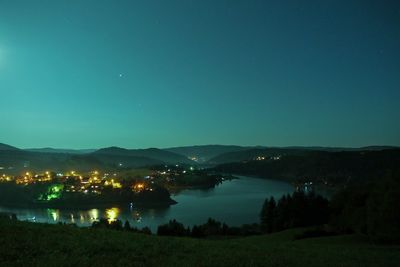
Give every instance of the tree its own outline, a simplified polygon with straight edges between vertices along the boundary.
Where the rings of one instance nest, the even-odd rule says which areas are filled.
[[[205,224],[201,226],[205,235],[207,236],[218,235],[222,234],[221,222],[219,222],[211,218],[209,218],[206,224]]]
[[[184,236],[189,234],[185,228],[183,224],[178,222],[175,219],[170,221],[168,222],[170,223],[158,226],[157,233],[158,235],[177,236]]]
[[[131,230],[130,224],[128,220],[126,220],[124,226],[124,230],[129,231]]]
[[[150,228],[146,226],[147,227],[142,228],[141,233],[151,235],[152,233]]]
[[[266,199],[262,208],[261,215],[260,214],[261,220],[261,227],[263,232],[270,233],[274,231],[275,230],[276,218],[276,204],[275,200],[272,196],[270,199]]]
[[[194,225],[191,232],[191,236],[195,238],[200,238],[205,236],[204,232],[202,228],[196,225]]]
[[[320,196],[317,196],[313,193],[295,192],[291,195],[285,195],[276,203],[273,197],[266,199],[262,208],[260,216],[261,218],[261,228],[264,233],[269,233],[295,227],[300,227],[320,225],[327,223],[329,219],[330,212],[328,200]]]

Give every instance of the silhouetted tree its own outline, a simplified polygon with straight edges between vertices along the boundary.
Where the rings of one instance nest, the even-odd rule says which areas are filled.
[[[152,233],[150,228],[146,226],[147,227],[142,228],[141,233],[151,235]]]
[[[124,230],[129,231],[131,230],[131,228],[130,224],[128,220],[126,220],[124,226]]]
[[[318,225],[324,224],[328,222],[330,213],[329,202],[321,196],[317,196],[313,193],[296,192],[291,195],[284,195],[281,199],[280,198],[277,205],[273,198],[267,199],[265,201],[260,215],[261,223],[261,227],[263,232],[269,233],[295,227],[300,227]]]
[[[229,226],[227,224],[223,223],[222,226],[222,233],[223,235],[227,235],[229,232]]]
[[[159,235],[181,236],[184,236],[189,234],[185,228],[183,224],[178,222],[175,219],[170,221],[168,222],[170,223],[158,226],[157,233]]]
[[[218,235],[222,234],[222,232],[221,223],[211,218],[209,218],[207,222],[203,225],[201,226],[205,235],[207,236]]]
[[[196,225],[195,224],[192,228],[191,232],[191,236],[195,238],[200,238],[205,236],[204,232],[203,232],[202,228]]]
[[[394,171],[384,174],[381,179],[373,181],[371,183],[358,186],[352,186],[335,195],[332,200],[332,209],[333,213],[331,217],[331,224],[337,231],[344,232],[354,232],[366,234],[375,241],[395,243],[400,242],[400,172]]]
[[[265,201],[260,215],[261,219],[261,225],[263,232],[270,233],[274,231],[275,230],[276,216],[276,204],[275,200],[272,196],[269,200],[267,198]]]

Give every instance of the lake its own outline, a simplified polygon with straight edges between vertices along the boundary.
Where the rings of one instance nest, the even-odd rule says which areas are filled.
[[[124,222],[128,220],[131,226],[142,228],[146,226],[150,227],[154,233],[158,225],[167,223],[170,219],[175,219],[185,225],[203,224],[210,217],[222,222],[224,222],[230,226],[239,226],[243,224],[247,224],[259,222],[259,215],[265,198],[273,196],[276,200],[285,194],[291,193],[295,190],[292,185],[288,183],[275,180],[254,178],[253,177],[237,176],[239,179],[225,181],[214,188],[205,190],[198,189],[182,191],[171,197],[179,203],[166,208],[140,208],[128,205],[124,207],[111,206],[107,209],[71,210],[45,209],[17,209],[0,207],[0,212],[11,212],[16,214],[18,219],[31,221],[51,223],[63,222],[70,223],[75,223],[80,226],[90,226],[92,222],[101,218],[107,218],[111,220],[118,218]]]

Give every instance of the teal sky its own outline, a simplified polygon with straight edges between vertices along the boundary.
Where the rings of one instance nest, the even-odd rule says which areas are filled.
[[[339,146],[400,145],[400,1],[284,1],[160,0],[126,1],[0,0],[0,142],[20,147],[96,148],[114,145],[131,148],[162,147],[201,144],[227,144],[281,146],[302,145]]]

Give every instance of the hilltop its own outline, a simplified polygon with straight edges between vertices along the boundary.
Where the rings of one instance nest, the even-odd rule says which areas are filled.
[[[96,149],[68,149],[52,148],[49,147],[45,148],[34,148],[24,149],[24,150],[33,152],[50,153],[58,153],[75,154],[86,154],[91,153],[96,151]]]
[[[11,151],[15,150],[19,150],[19,149],[13,146],[8,145],[3,143],[0,143],[0,150],[4,150],[7,151],[11,150]]]
[[[174,164],[177,163],[189,164],[194,163],[186,157],[182,155],[168,151],[162,150],[157,148],[139,149],[128,149],[117,147],[109,147],[107,148],[103,148],[93,152],[93,155],[106,155],[121,156],[142,157],[157,160],[161,162]]]
[[[164,150],[172,152],[183,155],[189,158],[194,158],[200,163],[204,163],[217,156],[225,153],[241,151],[246,150],[252,147],[246,147],[234,145],[197,145],[195,146],[176,147],[168,148],[164,149]]]
[[[168,164],[186,164],[190,165],[201,164],[204,166],[215,166],[220,164],[233,163],[240,163],[244,161],[251,161],[259,157],[292,156],[305,156],[328,153],[335,153],[344,152],[353,153],[367,151],[387,151],[395,149],[397,147],[383,146],[373,146],[357,148],[313,147],[267,147],[257,146],[253,147],[229,145],[208,145],[177,147],[162,149],[157,148],[137,149],[128,149],[114,146],[98,149],[66,149],[40,148],[20,149],[16,147],[2,143],[0,143],[0,167],[11,172],[17,173],[26,169],[43,171],[49,168],[56,170],[62,171],[74,169],[75,170],[86,171],[95,169],[116,170],[145,167]]]
[[[62,150],[49,148],[39,149],[20,149],[4,144],[0,144],[0,166],[11,172],[17,173],[27,169],[34,171],[42,171],[50,169],[60,171],[76,170],[83,171],[89,171],[95,169],[113,170],[120,169],[135,168],[165,164],[194,164],[194,162],[182,155],[167,151],[155,148],[143,149],[127,149],[116,147],[103,148],[95,151],[89,150],[74,150],[64,149]]]
[[[222,153],[215,156],[209,159],[207,163],[214,165],[220,164],[253,160],[258,157],[270,157],[286,155],[295,156],[303,156],[313,154],[320,152],[327,152],[331,153],[340,152],[347,152],[352,153],[359,152],[392,150],[399,149],[399,147],[389,146],[372,146],[356,148],[327,147],[297,147],[262,147],[244,148],[240,150],[231,151]]]

